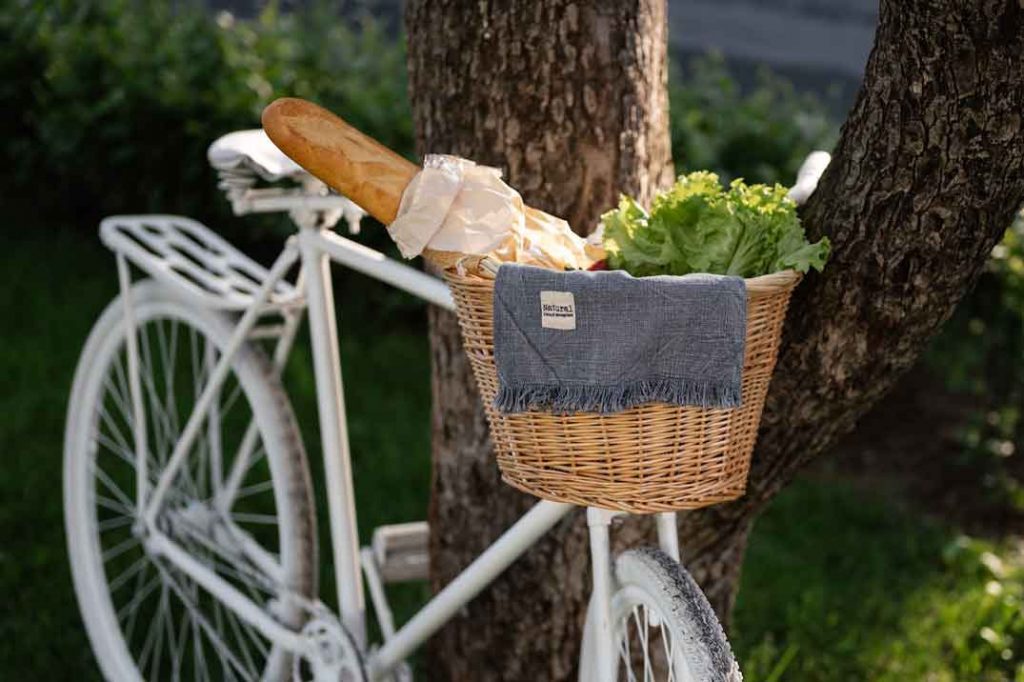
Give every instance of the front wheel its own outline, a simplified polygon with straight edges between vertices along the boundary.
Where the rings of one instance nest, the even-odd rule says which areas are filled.
[[[697,584],[681,566],[661,551],[652,547],[625,551],[615,561],[613,591],[610,606],[612,645],[617,651],[612,679],[628,682],[741,682],[742,677],[727,640],[717,618]],[[586,621],[580,666],[580,682],[598,681],[596,626],[591,608]]]

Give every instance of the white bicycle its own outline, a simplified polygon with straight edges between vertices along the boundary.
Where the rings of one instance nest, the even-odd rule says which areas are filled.
[[[98,319],[81,354],[68,407],[64,473],[65,521],[76,595],[96,658],[105,677],[112,680],[411,680],[408,656],[574,507],[540,501],[406,624],[396,629],[383,584],[426,579],[428,526],[421,522],[377,528],[368,546],[359,548],[330,262],[357,270],[444,308],[455,308],[444,283],[333,232],[341,217],[357,232],[362,211],[292,163],[259,131],[241,131],[217,140],[209,155],[236,214],[288,212],[299,229],[270,268],[266,270],[199,223],[183,217],[160,215],[110,217],[100,224],[101,240],[115,253],[121,293]],[[697,585],[680,565],[674,513],[655,516],[660,547],[632,549],[611,557],[608,526],[616,513],[590,507],[587,512],[594,587],[587,615],[579,671],[579,680],[740,680],[739,671],[718,621]],[[334,612],[318,599],[316,516],[306,454],[280,375],[305,312],[309,319],[338,605]],[[363,581],[382,639],[368,642]],[[802,188],[817,179],[819,170],[801,175]]]

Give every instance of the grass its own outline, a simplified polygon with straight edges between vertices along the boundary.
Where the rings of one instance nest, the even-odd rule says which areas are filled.
[[[775,680],[841,681],[870,680],[893,682],[900,680],[1024,680],[1024,617],[1022,595],[1024,568],[1019,548],[1009,543],[1000,545],[956,535],[946,528],[924,520],[877,494],[841,482],[804,479],[789,487],[758,522],[750,543],[736,614],[734,641],[748,682]]]
[[[1018,549],[961,537],[952,529],[925,520],[876,493],[838,481],[802,479],[785,491],[759,521],[752,536],[737,610],[734,643],[748,679],[754,682],[864,680],[1024,680],[1023,563]],[[6,279],[0,295],[0,311],[6,323],[0,346],[0,439],[5,471],[0,481],[0,581],[0,667],[24,679],[95,679],[99,676],[77,613],[65,554],[61,508],[61,444],[66,397],[77,356],[91,323],[116,289],[111,259],[92,235],[24,226],[18,235],[8,237],[0,261]],[[379,285],[354,275],[339,281],[342,349],[355,475],[363,492],[357,501],[364,540],[374,525],[424,518],[429,484],[429,369],[422,316],[394,304]],[[319,470],[312,372],[306,347],[301,344],[285,376],[317,476]],[[423,586],[398,593],[399,611],[407,613],[425,594]],[[323,551],[324,600],[333,603],[330,557]],[[322,549],[329,546],[324,522],[320,529]]]

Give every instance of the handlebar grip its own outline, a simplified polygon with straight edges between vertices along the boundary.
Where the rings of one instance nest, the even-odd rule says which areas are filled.
[[[325,109],[305,100],[294,98],[280,98],[263,109],[262,120],[264,129],[273,142],[288,156],[313,175],[360,206],[378,220],[387,225],[395,219],[403,192],[420,168]]]
[[[824,171],[831,161],[830,153],[818,150],[810,153],[804,160],[797,173],[796,182],[789,192],[789,197],[799,205],[805,203],[816,188],[819,180]]]

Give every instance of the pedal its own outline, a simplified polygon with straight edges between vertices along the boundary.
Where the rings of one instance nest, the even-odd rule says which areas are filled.
[[[429,556],[428,552],[429,526],[426,521],[381,526],[375,529],[372,538],[372,550],[382,581],[386,583],[426,580],[429,576]]]

